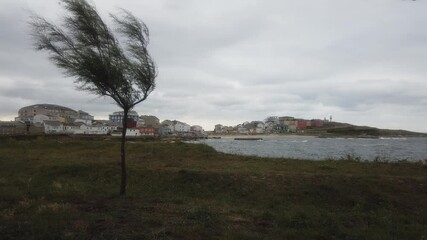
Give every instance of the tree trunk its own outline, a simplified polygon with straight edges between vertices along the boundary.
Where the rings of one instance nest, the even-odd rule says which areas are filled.
[[[122,196],[126,194],[127,178],[126,164],[125,157],[125,149],[126,135],[127,127],[128,109],[124,109],[124,113],[122,123],[122,129],[121,148],[121,178],[120,191],[120,195]]]

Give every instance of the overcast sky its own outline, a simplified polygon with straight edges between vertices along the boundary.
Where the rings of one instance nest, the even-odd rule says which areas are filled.
[[[291,116],[308,119],[332,116],[335,121],[393,129],[403,129],[427,132],[427,0],[395,0],[204,0],[92,0],[93,4],[109,24],[108,13],[117,13],[119,8],[127,9],[145,22],[150,30],[150,40],[149,50],[158,67],[157,87],[146,101],[136,106],[135,110],[140,114],[157,115],[161,120],[176,119],[211,130],[215,124],[234,125],[245,121],[262,120],[268,116]],[[0,0],[0,120],[12,120],[20,107],[40,103],[51,103],[86,111],[100,119],[107,119],[109,113],[120,110],[111,100],[75,90],[72,78],[66,78],[47,58],[46,53],[33,51],[27,23],[31,10],[55,23],[61,23],[62,7],[59,0]]]

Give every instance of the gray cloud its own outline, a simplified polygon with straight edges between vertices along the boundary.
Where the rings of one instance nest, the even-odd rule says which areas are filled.
[[[426,1],[377,0],[371,1],[279,1],[275,0],[219,1],[126,0],[119,3],[111,0],[92,0],[103,17],[122,8],[128,9],[145,21],[151,32],[150,51],[159,68],[157,88],[146,101],[134,108],[141,114],[154,114],[163,119],[178,119],[210,129],[217,123],[236,124],[248,120],[261,120],[270,115],[290,115],[307,118],[322,118],[331,115],[338,121],[381,127],[400,128],[427,132],[425,125],[427,98],[427,68],[427,32]],[[9,119],[17,114],[17,110],[23,106],[38,103],[53,103],[87,111],[98,117],[107,118],[109,113],[119,109],[109,98],[101,98],[74,90],[73,79],[65,78],[48,60],[46,54],[33,50],[26,22],[31,11],[56,22],[63,13],[59,0],[26,1],[22,0],[5,0],[0,2],[0,99],[1,108],[0,119]]]

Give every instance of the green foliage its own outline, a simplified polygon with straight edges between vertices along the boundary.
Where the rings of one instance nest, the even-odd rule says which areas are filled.
[[[329,129],[326,132],[329,134],[340,136],[348,136],[367,137],[379,137],[380,135],[380,130],[375,128],[365,127],[360,127],[353,126],[349,127],[344,127]]]
[[[78,89],[90,92],[98,95],[111,97],[121,108],[128,110],[137,104],[145,100],[155,87],[156,67],[147,50],[147,45],[149,41],[149,31],[145,24],[127,11],[123,10],[120,16],[112,15],[115,25],[116,33],[124,39],[121,45],[119,40],[103,21],[93,6],[84,0],[61,0],[68,13],[63,19],[63,24],[59,26],[51,23],[39,16],[33,16],[30,21],[31,31],[36,49],[46,51],[50,54],[50,58],[57,67],[63,69],[68,76],[74,77]]]

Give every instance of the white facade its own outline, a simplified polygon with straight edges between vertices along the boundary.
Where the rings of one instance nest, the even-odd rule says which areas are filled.
[[[105,135],[110,133],[115,130],[117,130],[117,126],[101,126],[103,125],[94,126],[82,124],[75,124],[73,125],[69,125],[65,126],[65,132],[69,134],[76,134],[101,135]]]
[[[60,117],[64,119],[70,118],[74,118],[77,116],[77,112],[75,110],[65,107],[57,105],[51,104],[37,104],[35,105],[27,106],[20,109],[19,108],[18,115],[20,115],[17,117],[24,121],[32,121],[33,117],[39,114],[45,115],[48,116],[55,116]]]
[[[57,121],[64,122],[65,120],[65,119],[59,116],[55,116],[40,114],[36,114],[35,116],[27,118],[25,121],[29,121],[33,123],[38,123],[42,124],[45,121]],[[14,119],[19,119],[19,117],[18,117]]]
[[[264,133],[265,126],[264,123],[259,123],[256,125],[255,132],[259,134]]]
[[[126,137],[137,137],[142,136],[142,135],[139,130],[140,129],[131,128],[127,128],[126,133]],[[115,132],[110,135],[115,136],[117,137],[122,136],[122,132],[121,131],[117,131]]]
[[[34,116],[32,122],[35,123],[44,123],[42,122],[49,120],[53,120],[49,118],[50,117],[42,114],[38,114]]]
[[[43,126],[44,124],[44,130],[46,134],[56,134],[65,133],[64,129],[64,125],[60,122],[56,121],[44,121]]]
[[[180,122],[176,122],[174,126],[174,131],[180,133],[186,132],[190,132],[190,130],[191,126],[185,123]]]
[[[127,128],[126,135],[127,136],[131,136],[129,137],[136,136],[134,137],[140,136],[142,135],[139,130],[140,129],[131,128]]]
[[[164,129],[169,129],[164,131],[167,132],[170,134],[174,132],[174,125],[173,121],[168,120],[164,120],[161,124]]]
[[[65,133],[70,134],[78,134],[78,133],[80,130],[80,126],[74,125],[65,125],[64,128]]]

